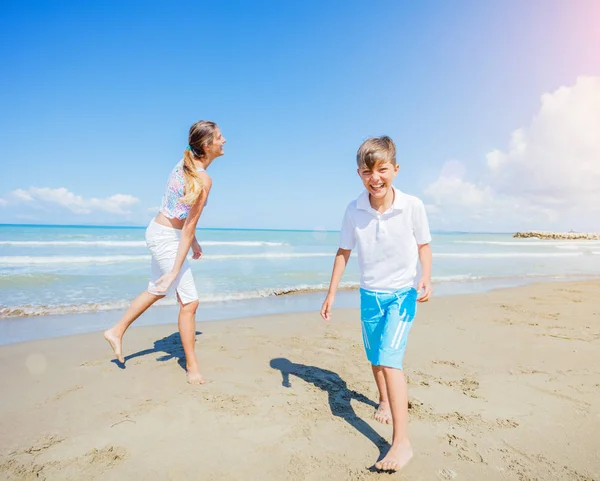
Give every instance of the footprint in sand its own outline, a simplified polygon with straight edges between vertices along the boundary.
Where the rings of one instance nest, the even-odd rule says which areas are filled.
[[[456,450],[459,459],[475,463],[485,463],[485,462],[481,454],[475,449],[476,445],[468,442],[468,441],[453,434],[446,434],[448,444]]]
[[[460,388],[464,394],[470,397],[474,398],[478,398],[479,396],[475,394],[475,390],[479,388],[479,382],[472,379],[464,378],[459,381]]]
[[[498,451],[501,455],[506,465],[507,470],[516,473],[520,479],[551,479],[587,481],[592,481],[596,479],[591,473],[574,469],[566,465],[559,464],[538,453],[528,452],[519,449],[504,441],[504,448],[499,448]],[[536,471],[534,476],[532,468]]]
[[[519,426],[519,423],[511,419],[501,419],[499,417],[496,421],[497,425],[503,428],[515,428]]]
[[[79,385],[77,385],[68,389],[57,394],[52,400],[53,401],[57,401],[61,399],[70,393],[83,389],[83,386]]]
[[[109,446],[101,449],[93,449],[83,455],[73,458],[47,462],[39,464],[35,462],[35,457],[28,457],[21,459],[15,457],[8,460],[0,465],[0,473],[7,473],[10,479],[63,479],[65,472],[74,473],[73,479],[91,479],[96,474],[112,467],[125,459],[127,452],[124,448],[116,446]],[[39,449],[32,447],[32,454],[39,454]],[[39,446],[44,450],[49,446]]]
[[[460,367],[458,363],[451,361],[441,360],[440,360],[433,361],[433,364],[440,365],[446,365],[458,368]]]
[[[37,454],[51,447],[64,441],[64,438],[61,438],[55,435],[47,435],[37,440],[36,443],[22,451],[23,453],[30,454]]]
[[[463,394],[472,398],[481,398],[475,392],[479,387],[479,382],[473,379],[463,378],[459,380],[448,381],[444,381],[438,380],[439,383],[453,388],[458,390],[463,393]]]
[[[453,479],[457,477],[457,473],[455,471],[447,469],[441,469],[437,474],[440,479],[448,480]]]
[[[86,361],[82,363],[81,362],[80,367],[89,367],[98,365],[103,364],[103,361]]]

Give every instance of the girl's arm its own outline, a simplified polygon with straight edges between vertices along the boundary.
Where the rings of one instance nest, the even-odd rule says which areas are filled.
[[[191,208],[183,227],[178,250],[174,265],[171,271],[163,276],[155,282],[157,292],[166,292],[179,273],[193,241],[195,237],[195,232],[197,224],[209,194],[212,182],[209,176],[205,173],[201,173],[203,184],[203,189],[198,198]]]

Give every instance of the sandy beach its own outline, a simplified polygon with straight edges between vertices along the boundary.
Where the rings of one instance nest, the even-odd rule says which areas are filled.
[[[372,420],[377,400],[376,389],[363,351],[357,309],[336,309],[331,323],[322,322],[317,312],[198,323],[197,352],[207,384],[200,386],[187,385],[181,363],[182,354],[176,324],[132,328],[125,337],[126,368],[118,366],[100,332],[10,345],[0,347],[0,479],[145,480],[366,480],[375,479],[430,480],[600,480],[600,281],[563,284],[548,283],[471,295],[440,297],[420,307],[410,338],[405,363],[409,383],[410,433],[416,456],[400,474],[377,473],[371,468],[391,440],[391,428]]]

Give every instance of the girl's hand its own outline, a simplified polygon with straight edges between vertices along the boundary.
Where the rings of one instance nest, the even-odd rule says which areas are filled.
[[[154,290],[161,293],[166,292],[169,288],[177,276],[177,273],[170,271],[169,273],[165,274],[158,279],[154,284]]]
[[[193,254],[192,258],[195,259],[200,259],[203,255],[203,251],[197,240],[194,237],[194,239],[191,246]]]

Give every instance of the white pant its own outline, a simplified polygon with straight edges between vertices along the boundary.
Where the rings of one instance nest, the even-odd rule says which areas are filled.
[[[157,295],[167,295],[172,294],[176,291],[182,303],[185,304],[198,300],[198,296],[192,273],[187,259],[184,260],[180,273],[175,279],[167,291],[163,293],[157,292],[155,282],[163,275],[171,271],[175,261],[179,247],[181,235],[181,230],[161,225],[152,220],[149,225],[146,231],[146,244],[152,255],[151,272],[151,279],[148,286],[148,292]]]

